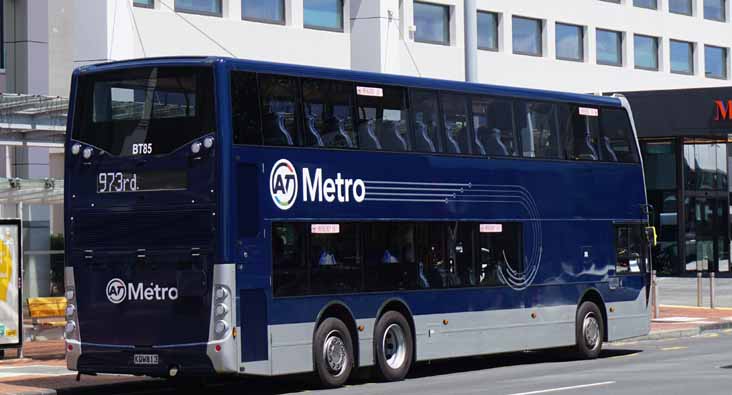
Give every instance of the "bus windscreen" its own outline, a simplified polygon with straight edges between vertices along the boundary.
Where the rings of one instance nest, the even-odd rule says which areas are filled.
[[[215,128],[212,69],[208,68],[146,67],[82,75],[79,80],[73,135],[74,139],[97,147],[114,156],[149,155],[167,154],[199,137],[214,132]]]

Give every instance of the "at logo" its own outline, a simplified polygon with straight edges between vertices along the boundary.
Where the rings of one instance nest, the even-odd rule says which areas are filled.
[[[126,285],[122,280],[118,278],[114,278],[107,283],[106,290],[106,295],[110,302],[114,304],[118,304],[122,302],[126,299],[127,289]]]
[[[297,197],[298,189],[298,183],[296,171],[292,163],[285,159],[281,159],[275,163],[271,171],[270,178],[270,192],[273,200],[277,207],[283,210],[287,210],[292,207]]]

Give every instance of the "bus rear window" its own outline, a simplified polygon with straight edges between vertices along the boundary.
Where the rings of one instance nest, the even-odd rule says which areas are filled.
[[[200,136],[214,132],[215,127],[212,71],[208,68],[148,67],[80,76],[73,135],[74,139],[97,147],[113,155],[124,156],[143,153],[155,155],[169,153]],[[146,149],[141,153],[134,149],[145,143]]]

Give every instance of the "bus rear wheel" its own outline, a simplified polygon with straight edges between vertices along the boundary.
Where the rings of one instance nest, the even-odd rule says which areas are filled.
[[[349,377],[354,365],[354,355],[352,341],[350,333],[345,324],[339,319],[331,317],[321,322],[315,332],[313,346],[313,353],[316,369],[322,383],[325,387],[332,388],[339,387],[345,384]]]
[[[602,349],[604,334],[604,327],[602,315],[597,305],[592,302],[586,301],[581,304],[577,312],[576,321],[576,349],[578,356],[584,359],[594,359],[598,357]]]
[[[404,379],[412,365],[414,349],[413,339],[410,327],[404,316],[398,312],[394,311],[389,311],[382,315],[375,327],[374,344],[374,353],[376,357],[376,364],[378,377],[386,381],[399,381]]]

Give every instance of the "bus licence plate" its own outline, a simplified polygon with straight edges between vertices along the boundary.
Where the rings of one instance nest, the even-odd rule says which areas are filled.
[[[134,357],[133,361],[135,365],[158,365],[159,361],[159,356],[154,354],[135,354]]]

